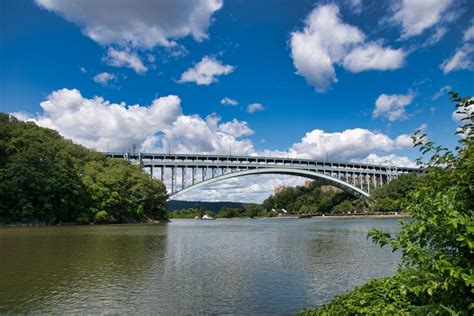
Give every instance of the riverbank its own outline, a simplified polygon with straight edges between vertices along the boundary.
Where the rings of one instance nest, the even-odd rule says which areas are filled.
[[[96,223],[82,224],[73,222],[63,223],[58,223],[54,224],[41,222],[27,223],[0,223],[0,227],[45,227],[68,226],[96,226],[119,225],[140,225],[161,224],[170,222],[170,220],[148,220],[146,221],[129,222],[107,223]]]
[[[399,213],[397,214],[364,214],[332,215],[331,214],[325,215],[317,215],[309,217],[307,218],[318,218],[345,219],[370,218],[403,218],[410,217],[410,215],[406,213]],[[271,217],[271,218],[280,219],[288,219],[303,218],[296,214],[294,215],[288,215]],[[268,218],[266,217],[260,217],[263,218]]]
[[[64,223],[52,224],[39,222],[31,223],[0,223],[0,227],[41,227],[64,226],[85,226],[102,225],[100,226],[109,225],[138,225],[161,224],[168,223],[173,220],[188,219],[194,219],[192,218],[172,218],[168,220],[151,220],[140,222],[109,223],[98,223],[82,224],[71,222],[73,223]],[[314,218],[335,219],[349,219],[394,218],[406,218],[411,216],[406,213],[401,213],[397,214],[364,214],[342,215],[317,215],[302,219]],[[284,215],[286,216],[264,217],[254,217],[254,219],[301,219],[300,215]],[[238,219],[249,219],[249,217],[235,217],[231,218],[215,218],[219,220]]]

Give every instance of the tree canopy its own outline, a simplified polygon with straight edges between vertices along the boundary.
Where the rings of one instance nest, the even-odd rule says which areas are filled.
[[[83,223],[96,222],[124,222],[163,219],[167,217],[165,186],[142,172],[139,166],[134,166],[124,161],[110,159],[101,154],[87,149],[61,137],[56,131],[39,127],[31,122],[22,122],[4,113],[0,113],[0,221],[7,223],[48,223],[71,222]]]

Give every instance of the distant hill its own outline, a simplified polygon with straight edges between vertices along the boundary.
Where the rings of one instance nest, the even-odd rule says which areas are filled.
[[[190,201],[172,200],[167,202],[168,208],[169,211],[173,211],[178,210],[192,208],[201,207],[205,210],[214,212],[218,212],[222,208],[226,207],[227,208],[243,208],[249,203],[229,202],[224,201],[220,202],[214,202],[194,201]]]

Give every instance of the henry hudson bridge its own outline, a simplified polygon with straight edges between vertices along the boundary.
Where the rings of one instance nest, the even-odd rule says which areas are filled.
[[[203,186],[220,181],[236,177],[264,174],[277,174],[298,176],[310,179],[322,181],[337,187],[358,197],[368,197],[375,187],[382,186],[403,173],[419,172],[418,168],[401,167],[386,165],[348,162],[272,157],[196,154],[131,153],[116,152],[108,152],[107,157],[123,159],[135,164],[140,164],[142,168],[149,172],[151,176],[164,182],[170,178],[170,182],[167,186],[170,199]]]

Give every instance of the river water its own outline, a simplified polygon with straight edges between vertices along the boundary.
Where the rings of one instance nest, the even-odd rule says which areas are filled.
[[[340,219],[318,218],[314,219],[225,219],[212,221],[174,220],[169,224],[14,228],[0,228],[0,313],[93,314],[250,314],[293,314],[304,307],[313,307],[329,301],[334,296],[363,283],[371,278],[393,274],[399,261],[399,255],[387,249],[381,249],[365,238],[369,228],[376,227],[396,233],[399,229],[398,219]]]

